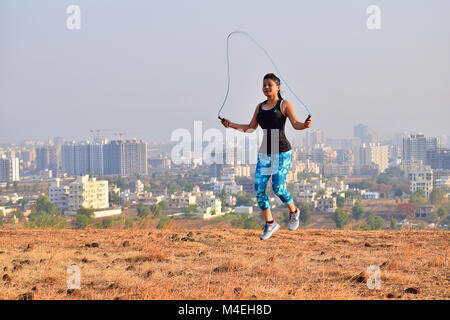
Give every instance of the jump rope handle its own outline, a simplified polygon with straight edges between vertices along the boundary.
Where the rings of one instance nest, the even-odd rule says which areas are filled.
[[[305,121],[307,121],[311,118],[311,114],[310,113]]]

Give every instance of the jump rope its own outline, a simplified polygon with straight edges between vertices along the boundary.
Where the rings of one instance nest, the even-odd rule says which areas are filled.
[[[308,114],[307,120],[311,118],[311,112],[307,106],[297,95],[291,88],[287,82],[283,77],[276,64],[270,55],[265,48],[256,41],[251,35],[246,32],[242,31],[233,31],[228,35],[226,45],[227,69],[227,89],[226,93],[225,98],[219,110],[218,114],[218,118],[222,121],[225,119],[220,116],[220,114],[228,98],[230,87],[231,80],[230,73],[230,69],[229,46],[229,40],[233,34],[241,34],[246,36],[259,48],[263,51],[270,61],[274,67],[281,81],[285,84],[288,89],[294,96],[305,108]]]

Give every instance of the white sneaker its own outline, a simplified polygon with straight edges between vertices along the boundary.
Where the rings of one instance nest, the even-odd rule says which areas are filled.
[[[259,238],[262,240],[265,240],[269,238],[270,238],[273,233],[274,232],[279,229],[280,225],[275,221],[271,224],[270,224],[266,222],[264,229],[263,235]]]
[[[299,226],[299,223],[300,211],[298,207],[294,213],[290,213],[290,218],[289,222],[288,229],[292,231],[296,230]]]

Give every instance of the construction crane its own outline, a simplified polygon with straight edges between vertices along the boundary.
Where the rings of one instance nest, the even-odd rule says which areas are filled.
[[[116,135],[114,136],[119,136],[120,141],[123,141],[123,137],[124,135],[133,134],[137,134],[142,132],[116,132],[112,134]]]
[[[102,138],[100,132],[116,131],[114,130],[116,129],[91,129],[90,131],[91,133],[98,142],[101,142],[102,140]]]

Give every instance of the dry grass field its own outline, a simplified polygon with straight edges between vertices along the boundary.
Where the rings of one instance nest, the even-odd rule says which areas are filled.
[[[278,230],[270,240],[260,241],[260,230],[204,229],[191,230],[178,228],[171,230],[142,229],[122,230],[98,230],[94,229],[45,231],[41,230],[0,230],[0,299],[284,299],[450,299],[450,274],[448,264],[449,233],[445,231],[373,231],[367,232],[312,229],[296,231]],[[69,276],[67,268],[75,263],[81,270],[81,290],[68,290],[66,283]],[[380,266],[380,289],[369,289],[367,284],[374,275],[365,273],[370,265]]]

